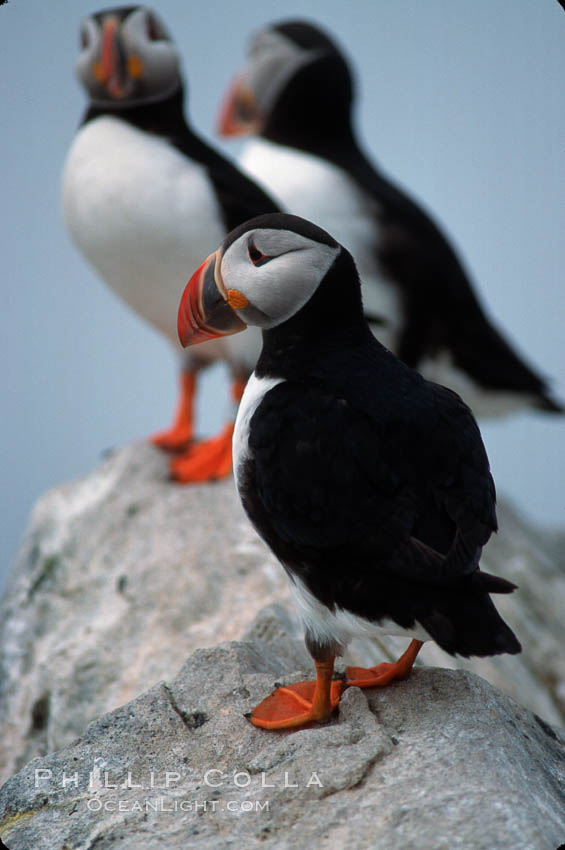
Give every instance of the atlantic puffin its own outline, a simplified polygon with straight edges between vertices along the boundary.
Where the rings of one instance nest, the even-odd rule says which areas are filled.
[[[178,53],[159,16],[144,6],[110,8],[88,16],[82,24],[77,73],[90,101],[67,158],[62,179],[62,201],[65,223],[76,246],[120,298],[170,340],[181,356],[176,329],[177,306],[186,282],[186,269],[198,264],[204,244],[211,250],[232,228],[253,216],[279,209],[271,197],[204,141],[189,126],[183,112],[184,89]],[[172,476],[182,482],[206,480],[226,475],[231,469],[232,421],[217,438],[193,444],[193,401],[198,371],[219,358],[227,361],[232,374],[234,399],[239,402],[245,381],[252,370],[260,348],[259,333],[254,338],[218,341],[193,352],[182,363],[180,399],[173,427],[154,436],[152,441],[161,448],[179,453],[171,462]]]
[[[178,316],[179,337],[184,347],[255,326],[262,329],[263,347],[238,409],[233,442],[235,479],[241,502],[254,527],[283,565],[305,629],[305,641],[316,668],[316,681],[280,687],[255,708],[249,717],[255,725],[272,730],[328,721],[339,701],[342,683],[333,679],[334,659],[353,637],[395,633],[412,638],[407,650],[396,663],[347,669],[345,684],[371,688],[408,675],[423,642],[432,639],[449,654],[484,656],[520,652],[520,643],[493,605],[489,593],[511,593],[515,585],[479,570],[481,550],[497,527],[494,484],[479,429],[469,408],[454,391],[426,380],[376,340],[363,314],[359,276],[351,254],[326,232],[307,220],[286,213],[261,216],[236,228],[193,274],[181,299]]]
[[[218,125],[222,135],[254,134],[256,138],[245,146],[239,161],[244,169],[279,200],[288,211],[304,216],[330,231],[354,255],[361,276],[365,309],[375,336],[409,365],[419,370],[424,376],[451,387],[462,395],[478,417],[495,417],[526,407],[562,413],[562,405],[550,397],[546,383],[522,360],[487,317],[454,250],[440,228],[418,204],[385,177],[362,151],[353,128],[354,83],[349,64],[331,38],[314,24],[298,20],[274,24],[259,31],[251,42],[247,66],[235,79],[224,98]]]

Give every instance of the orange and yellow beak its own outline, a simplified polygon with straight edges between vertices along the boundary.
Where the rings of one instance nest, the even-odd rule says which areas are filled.
[[[138,79],[143,74],[143,67],[140,58],[133,54],[128,55],[121,36],[119,19],[111,15],[104,22],[100,58],[92,64],[92,72],[95,79],[106,88],[109,94],[116,99],[124,97],[126,90],[126,82],[128,78]]]
[[[221,257],[220,249],[207,258],[196,271],[187,284],[181,299],[178,314],[178,336],[183,347],[224,336],[234,334],[244,330],[247,326],[236,313],[234,308],[244,308],[248,303],[246,297],[234,290],[225,291],[220,271]]]
[[[220,108],[218,119],[218,133],[223,136],[236,136],[260,133],[264,123],[254,94],[246,79],[246,74],[241,74],[233,80],[227,90]]]

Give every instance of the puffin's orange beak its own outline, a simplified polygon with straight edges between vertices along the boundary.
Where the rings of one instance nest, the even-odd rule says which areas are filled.
[[[207,258],[193,275],[187,284],[181,299],[178,314],[178,332],[180,341],[183,347],[223,336],[234,334],[243,330],[247,327],[228,303],[228,299],[237,307],[245,306],[244,302],[239,303],[226,293],[220,274],[221,253],[219,249]]]
[[[142,75],[143,69],[140,58],[132,54],[128,57],[120,33],[120,24],[116,16],[110,16],[104,20],[100,59],[92,64],[92,72],[96,80],[104,86],[113,98],[120,99],[125,95],[125,85],[128,76],[136,78]]]
[[[260,133],[264,123],[254,94],[246,80],[245,74],[241,74],[235,78],[229,86],[224,96],[219,112],[217,128],[220,135],[225,136],[234,136]]]

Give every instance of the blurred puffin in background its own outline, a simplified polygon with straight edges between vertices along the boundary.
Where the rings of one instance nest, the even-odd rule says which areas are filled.
[[[524,362],[488,319],[453,248],[438,227],[415,202],[383,176],[363,153],[356,139],[352,123],[354,87],[349,64],[329,36],[313,24],[298,20],[274,24],[259,31],[251,41],[247,64],[226,93],[219,117],[219,132],[226,136],[252,134],[257,137],[244,147],[239,164],[291,212],[306,217],[330,231],[354,256],[361,278],[365,313],[377,338],[405,362],[429,378],[450,387],[462,395],[477,417],[491,417],[526,408],[562,414],[563,406],[551,397],[545,380]]]
[[[285,568],[305,630],[306,644],[316,666],[316,680],[280,687],[254,709],[250,721],[265,729],[285,729],[328,720],[339,702],[342,682],[333,680],[334,660],[352,638],[397,633],[412,638],[408,649],[396,663],[346,670],[346,685],[381,686],[409,674],[423,641],[432,639],[449,654],[485,656],[520,652],[520,643],[493,606],[489,593],[511,593],[515,585],[479,570],[482,548],[496,529],[495,489],[478,427],[468,406],[453,391],[428,381],[382,346],[372,334],[363,315],[359,277],[352,256],[324,230],[294,215],[264,215],[236,228],[194,273],[183,294],[178,313],[179,338],[187,346],[255,326],[262,329],[264,347],[243,394],[234,431],[234,471],[239,495],[249,519]]]
[[[183,109],[184,89],[177,50],[157,14],[142,5],[105,9],[86,18],[81,27],[81,50],[77,64],[78,77],[89,97],[88,108],[69,152],[61,181],[64,219],[73,242],[116,294],[172,342],[179,352],[176,324],[177,306],[186,282],[186,273],[234,227],[253,216],[279,209],[272,199],[249,178],[195,134],[185,120]],[[158,447],[179,453],[171,462],[171,475],[181,482],[209,480],[228,474],[231,469],[232,421],[218,437],[198,443],[193,443],[193,402],[198,371],[216,360],[226,360],[232,373],[234,399],[238,401],[259,353],[259,334],[254,336],[221,339],[190,353],[182,363],[180,399],[173,426],[151,438]]]

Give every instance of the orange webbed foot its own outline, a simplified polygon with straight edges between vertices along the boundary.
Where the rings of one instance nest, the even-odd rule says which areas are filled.
[[[176,425],[168,429],[158,432],[150,436],[150,442],[158,448],[170,452],[176,452],[184,450],[192,439],[193,434],[192,430],[192,426],[188,427],[177,427]]]
[[[249,717],[251,723],[259,727],[270,730],[297,728],[312,722],[323,723],[327,722],[339,704],[342,685],[341,681],[332,681],[327,694],[321,700],[316,691],[317,681],[303,681],[291,685],[280,687],[253,709]]]
[[[417,655],[423,644],[422,642],[414,639],[401,657],[395,663],[384,662],[371,668],[347,667],[346,672],[346,686],[353,686],[362,688],[386,686],[392,681],[407,678],[411,671]]]
[[[190,446],[186,452],[172,460],[170,465],[171,477],[180,483],[199,483],[226,477],[232,471],[232,440],[234,427],[234,423],[228,423],[217,437],[202,441]]]

